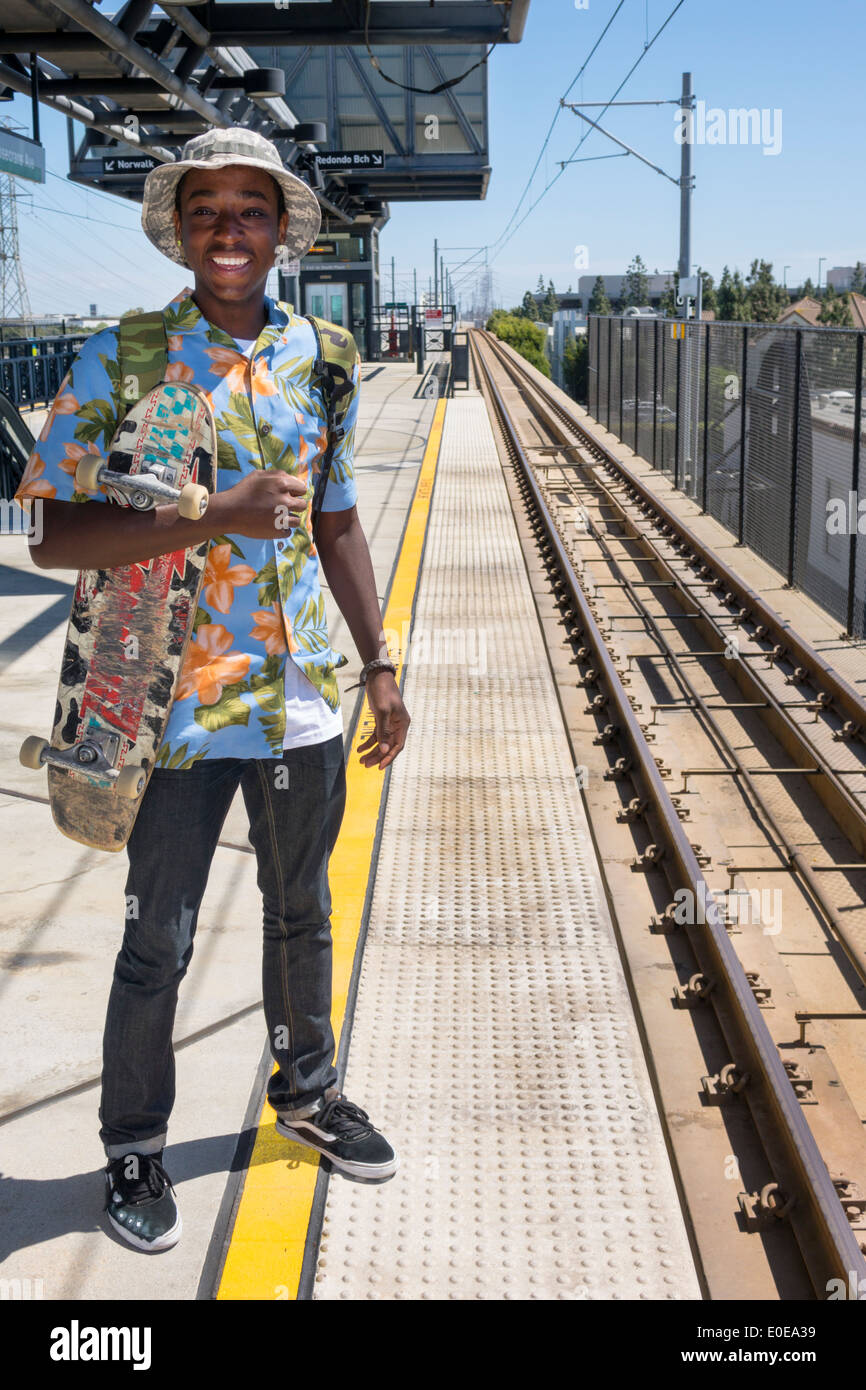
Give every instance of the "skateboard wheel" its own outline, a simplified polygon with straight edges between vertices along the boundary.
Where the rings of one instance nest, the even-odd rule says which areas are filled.
[[[39,770],[42,766],[43,753],[50,747],[48,741],[38,736],[30,736],[22,744],[19,753],[19,758],[22,765],[33,770]]]
[[[121,769],[115,784],[115,790],[119,796],[129,799],[136,799],[143,789],[146,781],[145,769],[137,765],[127,765]]]
[[[76,467],[74,478],[77,491],[95,491],[99,485],[99,472],[105,462],[100,456],[87,454],[80,459]]]
[[[179,515],[187,519],[197,520],[203,516],[207,508],[209,497],[208,489],[199,484],[188,483],[181,490],[177,505]]]

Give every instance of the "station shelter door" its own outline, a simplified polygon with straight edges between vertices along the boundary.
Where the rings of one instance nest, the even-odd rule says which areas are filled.
[[[306,283],[305,290],[306,303],[305,312],[324,319],[346,328],[349,327],[348,287],[346,283],[326,282]]]

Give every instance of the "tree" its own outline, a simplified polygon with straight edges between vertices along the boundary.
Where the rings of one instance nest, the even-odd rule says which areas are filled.
[[[636,255],[629,266],[622,286],[622,300],[623,308],[634,306],[639,307],[647,304],[649,296],[648,280],[646,267],[640,256]]]
[[[850,308],[849,296],[847,292],[841,295],[837,295],[832,285],[828,284],[817,320],[823,324],[844,327],[854,327],[853,320]]]
[[[807,277],[807,279],[800,291],[800,297],[802,298],[806,297],[817,298],[816,291],[811,278]]]
[[[755,259],[752,263],[745,284],[747,303],[747,313],[750,321],[767,323],[776,322],[788,301],[787,292],[773,280],[772,263]]]
[[[717,292],[717,313],[719,320],[727,322],[742,322],[747,316],[744,285],[739,271],[730,272],[729,267],[725,264]]]
[[[596,280],[589,300],[588,313],[602,315],[610,315],[612,311],[610,301],[607,295],[603,278],[599,275]]]
[[[543,297],[545,292],[545,288],[542,274],[539,272],[538,283],[535,293],[537,297]]]
[[[528,322],[526,317],[509,314],[497,309],[488,320],[486,327],[503,341],[507,342],[526,360],[536,367],[547,377],[551,375],[549,363],[544,351],[544,346],[547,330],[541,329]]]
[[[855,266],[852,278],[851,291],[862,294],[866,288],[866,269],[860,261],[858,260]]]
[[[713,276],[708,271],[701,271],[702,289],[702,309],[707,310],[718,311],[718,299],[715,288]]]
[[[540,307],[539,318],[548,323],[552,323],[553,313],[559,308],[559,300],[552,280],[549,280],[545,297]]]
[[[132,315],[137,315],[145,312],[142,306],[129,309],[119,316],[122,320]]]
[[[531,291],[527,290],[524,295],[520,309],[517,311],[517,315],[534,321],[538,316],[538,305],[535,297]]]
[[[563,354],[563,373],[567,391],[579,404],[587,404],[588,368],[588,343],[586,333],[570,335],[566,341]]]
[[[677,311],[676,298],[676,288],[672,276],[668,275],[666,286],[663,294],[660,299],[659,308],[665,315],[673,316]]]

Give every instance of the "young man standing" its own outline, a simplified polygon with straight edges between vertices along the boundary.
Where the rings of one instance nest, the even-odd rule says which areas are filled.
[[[16,496],[43,499],[43,539],[31,552],[39,568],[108,569],[211,541],[196,622],[168,725],[128,846],[127,900],[135,903],[116,962],[104,1037],[100,1136],[106,1151],[107,1212],[113,1228],[132,1245],[150,1251],[170,1248],[180,1238],[181,1220],[162,1158],[175,1091],[172,1033],[178,988],[191,959],[197,917],[223,821],[239,785],[248,814],[264,907],[263,996],[271,1049],[277,1066],[267,1088],[279,1132],[326,1155],[335,1166],[358,1176],[387,1177],[398,1167],[395,1152],[363,1111],[338,1092],[331,1024],[331,931],[327,867],[346,803],[343,732],[335,670],[347,661],[329,645],[319,563],[365,664],[362,676],[376,729],[361,746],[363,765],[383,770],[403,748],[409,723],[391,663],[382,654],[381,620],[370,554],[356,513],[352,457],[360,380],[358,353],[343,437],[336,447],[313,543],[311,493],[326,444],[322,401],[310,372],[318,348],[312,324],[265,296],[264,286],[277,254],[306,255],[320,227],[319,207],[308,186],[284,169],[276,148],[256,132],[234,128],[209,131],[187,143],[178,162],[155,168],[146,181],[142,217],[145,234],[165,254],[194,273],[195,289],[183,292],[163,310],[168,352],[166,379],[194,382],[210,395],[219,436],[219,485],[201,521],[184,520],[172,504],[144,512],[104,505],[104,495],[75,493],[74,468],[84,452],[105,452],[118,422],[117,330],[105,329],[84,343],[54,403]]]

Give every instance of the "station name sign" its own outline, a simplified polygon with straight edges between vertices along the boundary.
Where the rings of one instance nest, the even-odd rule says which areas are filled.
[[[0,171],[25,179],[41,183],[45,183],[45,151],[40,143],[29,138],[7,130],[0,130]]]
[[[383,150],[376,151],[325,151],[317,153],[316,158],[319,168],[324,171],[336,172],[363,169],[385,169],[385,155]]]
[[[103,175],[124,175],[142,173],[147,174],[162,162],[153,157],[145,155],[103,155],[102,160]]]

